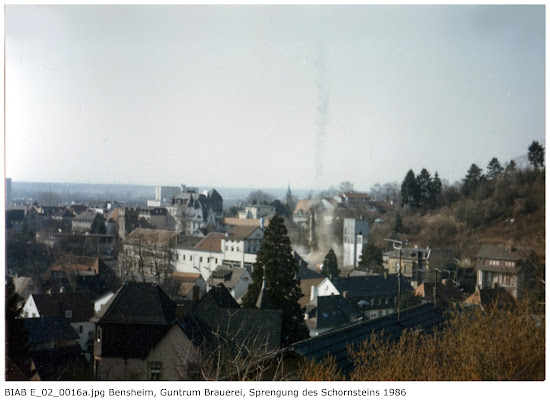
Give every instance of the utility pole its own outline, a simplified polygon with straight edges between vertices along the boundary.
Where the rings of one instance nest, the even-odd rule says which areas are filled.
[[[403,242],[401,241],[390,239],[384,239],[387,241],[392,242],[393,248],[397,250],[398,250],[399,258],[399,262],[397,270],[398,291],[397,310],[397,318],[398,324],[400,321],[400,312],[401,290],[401,268],[402,252]]]

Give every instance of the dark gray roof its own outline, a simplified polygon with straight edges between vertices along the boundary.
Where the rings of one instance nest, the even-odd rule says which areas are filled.
[[[214,308],[209,310],[193,311],[190,314],[191,319],[198,323],[202,336],[208,340],[212,335],[216,336],[220,335],[230,344],[240,349],[261,349],[265,352],[275,351],[280,348],[282,319],[282,311],[272,310],[244,309],[222,308]]]
[[[494,259],[498,260],[517,261],[525,260],[529,257],[530,251],[524,248],[516,248],[509,246],[505,246],[483,245],[476,256],[478,258]]]
[[[105,219],[100,213],[92,211],[86,211],[74,217],[75,222],[76,221],[88,221],[93,222],[99,215],[99,218],[105,220]]]
[[[336,363],[344,374],[349,374],[353,369],[353,365],[348,355],[348,346],[360,344],[369,338],[373,333],[378,334],[384,333],[384,336],[399,337],[406,329],[421,330],[428,332],[440,328],[444,323],[446,318],[442,310],[434,307],[430,302],[401,311],[399,323],[397,319],[397,313],[376,319],[364,321],[346,326],[309,339],[298,342],[288,347],[287,351],[298,355],[309,360],[319,360],[328,356],[333,356]]]
[[[335,328],[349,323],[360,315],[349,302],[339,295],[334,295],[332,296],[328,296],[316,297],[305,306],[306,313],[309,314],[309,318],[306,323],[310,329],[320,329]]]
[[[29,343],[34,345],[39,344],[55,342],[58,343],[73,340],[77,340],[79,337],[67,319],[63,317],[40,317],[38,318],[30,318],[24,319],[24,326],[29,336]]]
[[[96,315],[92,320],[100,324],[110,323],[123,324],[152,325],[169,325],[173,323],[176,318],[176,305],[158,285],[149,283],[126,282],[122,286],[111,299]]]
[[[93,304],[89,300],[84,291],[79,291],[77,292],[70,292],[46,294],[33,294],[32,296],[38,310],[40,316],[47,317],[55,317],[59,316],[65,318],[65,314],[67,311],[71,311],[71,317],[67,319],[71,322],[82,322],[89,321],[94,314]]]
[[[333,278],[331,281],[341,294],[347,293],[347,297],[355,298],[360,297],[371,297],[396,295],[398,291],[398,284],[397,275],[388,275],[387,278],[381,275],[370,275],[368,276],[340,277]],[[409,280],[405,277],[401,275],[401,291],[408,291],[413,290]]]

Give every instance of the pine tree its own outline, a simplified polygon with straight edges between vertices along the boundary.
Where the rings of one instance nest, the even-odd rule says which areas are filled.
[[[299,279],[297,278],[298,266],[293,256],[289,237],[282,217],[275,216],[270,219],[270,223],[265,232],[261,247],[258,253],[252,274],[253,283],[249,287],[247,292],[243,298],[243,307],[251,309],[256,307],[256,302],[261,291],[265,272],[265,291],[273,308],[283,311],[283,319],[281,335],[281,343],[285,346],[308,337],[308,333],[298,301],[302,296]]]
[[[418,202],[419,206],[424,207],[429,207],[431,202],[431,185],[432,181],[431,176],[427,169],[423,168],[419,174],[416,178],[416,181],[418,189]]]
[[[466,176],[463,180],[463,185],[461,190],[463,194],[467,196],[472,195],[476,191],[479,186],[479,184],[483,181],[485,177],[482,173],[482,171],[476,164],[472,164],[469,169]]]
[[[338,264],[336,255],[332,248],[331,248],[325,257],[321,271],[322,276],[328,277],[332,275],[334,277],[338,277],[339,275]]]
[[[401,186],[401,201],[403,206],[408,204],[412,207],[417,207],[419,199],[419,190],[417,181],[414,173],[412,169],[408,171],[408,172]]]
[[[437,206],[439,204],[441,196],[442,190],[442,183],[437,171],[436,172],[430,184],[430,206],[433,208]]]
[[[404,226],[403,221],[399,213],[397,213],[395,217],[395,219],[393,227],[393,232],[398,233],[404,233]]]
[[[544,147],[540,145],[538,141],[533,141],[531,145],[529,146],[528,151],[528,159],[535,169],[537,171],[539,167],[543,167],[544,163],[545,154]]]
[[[383,262],[382,251],[373,244],[369,242],[368,244],[364,245],[359,263],[360,270],[365,270],[370,269],[374,271],[380,271],[382,267]]]
[[[487,178],[490,180],[494,180],[500,177],[503,171],[503,167],[502,166],[496,157],[493,157],[489,163],[487,167]]]

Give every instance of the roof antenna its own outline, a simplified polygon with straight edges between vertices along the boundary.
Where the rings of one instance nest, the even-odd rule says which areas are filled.
[[[401,241],[390,239],[384,239],[387,241],[392,242],[393,248],[397,250],[398,250],[399,256],[399,263],[397,269],[398,292],[397,311],[397,322],[400,323],[400,312],[401,290],[401,266],[402,252],[403,242]],[[408,244],[408,241],[406,241],[406,244]]]

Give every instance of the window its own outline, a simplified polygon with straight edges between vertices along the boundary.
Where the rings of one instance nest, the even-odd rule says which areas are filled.
[[[65,318],[69,319],[72,318],[72,310],[66,310],[65,313]]]
[[[93,339],[94,336],[94,332],[92,331],[88,331],[88,339]]]
[[[82,334],[83,332],[83,327],[81,324],[79,327],[79,334]]]
[[[202,262],[203,261],[203,257],[202,256],[199,258],[199,262]]]
[[[185,261],[186,257],[186,256],[184,253],[182,256],[182,260]]]
[[[162,362],[149,362],[148,365],[148,379],[151,380],[161,380],[162,378]]]
[[[189,259],[191,262],[193,259],[192,254]]]

